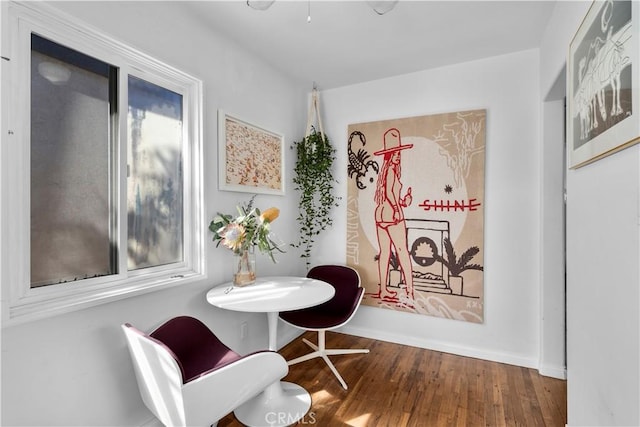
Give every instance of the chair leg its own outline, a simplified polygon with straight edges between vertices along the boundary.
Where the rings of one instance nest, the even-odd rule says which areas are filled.
[[[305,338],[301,339],[310,347],[314,350],[314,351],[306,355],[301,356],[287,362],[289,366],[312,359],[317,357],[321,357],[329,367],[340,383],[345,390],[348,389],[347,385],[328,356],[333,355],[338,355],[362,353],[369,353],[369,349],[326,349],[325,340],[325,331],[323,330],[318,331],[318,344],[317,346]]]
[[[318,351],[317,351],[310,353],[291,360],[287,362],[289,366],[309,360],[317,357],[321,357],[322,353]]]
[[[318,357],[322,357],[322,351],[314,344],[305,338],[301,340],[314,350],[314,351],[308,354],[299,357],[294,359],[287,362],[289,366],[302,362]]]
[[[303,338],[302,341],[304,342],[310,347],[314,350],[317,351],[319,350],[318,346],[317,346],[305,338]]]
[[[341,376],[334,365],[331,361],[326,354],[322,354],[322,357],[333,373],[341,384],[344,389],[347,390],[348,388],[346,383]]]
[[[369,349],[341,349],[343,350],[335,349],[329,349],[324,352],[328,355],[341,355],[348,354],[365,353],[369,353]]]

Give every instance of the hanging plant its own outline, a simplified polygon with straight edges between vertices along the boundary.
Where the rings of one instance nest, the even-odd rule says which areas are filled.
[[[294,188],[300,192],[298,221],[300,226],[300,243],[291,245],[302,249],[301,257],[306,259],[307,270],[309,269],[311,253],[316,236],[332,225],[331,209],[337,205],[337,199],[333,194],[334,183],[338,183],[332,176],[332,166],[335,159],[335,150],[325,135],[311,127],[311,131],[300,142],[294,142],[291,148],[296,150],[296,163],[294,171],[295,175],[293,179]]]

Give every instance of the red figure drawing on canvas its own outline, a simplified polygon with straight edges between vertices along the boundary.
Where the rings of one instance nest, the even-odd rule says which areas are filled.
[[[389,267],[393,248],[402,272],[408,299],[413,300],[414,296],[411,260],[408,249],[406,227],[403,209],[412,203],[411,187],[410,186],[402,197],[401,166],[400,158],[401,151],[412,148],[412,144],[402,145],[400,131],[392,127],[384,133],[384,149],[373,153],[377,156],[383,156],[383,161],[380,173],[378,177],[374,199],[375,205],[375,218],[377,237],[380,250],[378,261],[379,284],[377,294],[371,295],[389,302],[399,302],[398,292],[389,289]]]

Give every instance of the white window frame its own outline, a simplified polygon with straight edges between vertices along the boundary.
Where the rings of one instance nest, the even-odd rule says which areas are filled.
[[[2,320],[4,326],[47,317],[206,278],[204,205],[203,199],[202,88],[201,81],[116,40],[100,31],[83,24],[52,7],[38,2],[0,2],[2,27],[2,55],[0,77],[1,110],[0,181],[1,192],[0,203],[0,274],[2,290]],[[116,185],[117,223],[118,247],[118,274],[35,288],[30,286],[30,69],[32,32],[105,62],[118,68],[119,133],[116,156],[118,181]],[[183,200],[183,243],[184,257],[181,263],[128,271],[127,266],[126,158],[128,101],[126,88],[129,74],[181,94],[183,98]]]

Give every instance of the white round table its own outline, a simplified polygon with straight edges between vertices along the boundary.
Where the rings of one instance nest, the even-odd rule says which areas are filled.
[[[309,278],[285,276],[259,277],[254,284],[241,287],[234,286],[231,282],[216,286],[207,293],[207,301],[212,305],[223,309],[246,312],[266,312],[268,318],[269,350],[277,351],[277,328],[279,312],[299,309],[318,305],[331,299],[335,292],[333,287],[325,282]],[[311,405],[311,396],[303,387],[289,382],[277,381],[257,396],[237,408],[234,413],[241,423],[251,426],[285,426],[293,424],[305,416]]]

